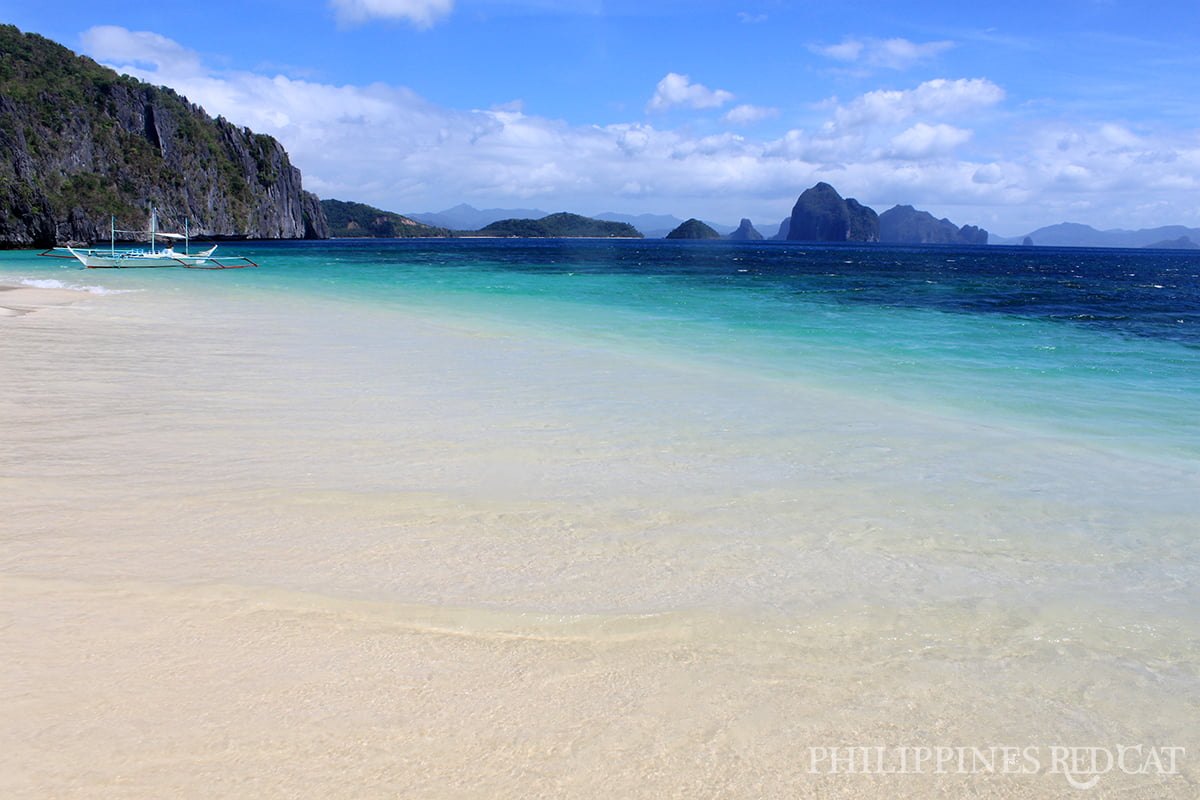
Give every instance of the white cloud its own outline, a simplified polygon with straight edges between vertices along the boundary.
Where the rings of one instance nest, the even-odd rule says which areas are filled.
[[[732,100],[734,95],[727,91],[710,89],[700,84],[691,84],[689,76],[669,72],[657,85],[653,96],[646,106],[646,112],[660,112],[679,106],[695,109],[703,109],[719,107]]]
[[[928,60],[954,46],[953,42],[947,41],[930,42],[918,44],[899,38],[895,38],[873,43],[868,49],[867,60],[869,64],[896,70],[906,69],[920,62]]]
[[[323,197],[360,201],[398,212],[442,209],[464,202],[481,207],[511,207],[516,199],[549,210],[654,212],[732,221],[745,216],[773,224],[786,215],[799,193],[821,179],[878,210],[905,202],[955,220],[1013,235],[1066,219],[1113,228],[1165,223],[1200,225],[1195,198],[1200,190],[1200,135],[1195,131],[1149,133],[1116,123],[1077,125],[1028,117],[990,131],[986,117],[1002,114],[1003,89],[983,79],[931,81],[904,91],[873,92],[823,108],[826,123],[758,139],[729,132],[703,136],[635,121],[606,125],[577,125],[524,113],[516,102],[485,110],[459,110],[434,105],[407,88],[386,85],[338,86],[274,75],[206,70],[198,56],[166,38],[104,27],[84,36],[91,55],[152,83],[169,85],[212,113],[279,138],[303,174],[305,187]],[[1170,220],[1146,197],[1172,205]]]
[[[956,80],[936,79],[921,84],[914,90],[880,90],[867,93],[835,111],[835,121],[841,127],[852,127],[864,125],[895,123],[920,115],[943,117],[975,111],[998,104],[1006,97],[1004,90],[987,79],[960,79]]]
[[[836,60],[848,62],[853,62],[858,60],[865,46],[862,41],[854,40],[848,40],[840,44],[823,47],[813,47],[814,50]]]
[[[929,60],[955,46],[952,41],[943,41],[916,43],[900,38],[893,38],[884,40],[869,38],[849,38],[839,44],[827,46],[811,46],[813,51],[839,61],[850,63],[861,63],[874,67],[881,67],[896,70],[908,69],[918,63]]]
[[[1003,170],[998,164],[990,163],[979,167],[972,176],[972,181],[979,184],[985,184],[990,185],[1000,183],[1003,179],[1004,175]]]
[[[889,155],[893,157],[919,160],[949,155],[956,147],[970,140],[973,132],[944,124],[931,125],[920,122],[892,138]]]
[[[147,31],[133,32],[121,27],[105,25],[93,27],[82,34],[83,48],[97,60],[108,62],[153,67],[155,71],[165,76],[186,76],[202,74],[203,68],[199,55],[164,36]]]
[[[454,0],[330,0],[330,5],[334,10],[340,25],[357,25],[373,20],[396,20],[409,22],[419,28],[426,29],[432,27],[439,19],[449,15],[454,5]]]
[[[735,107],[721,117],[722,122],[735,125],[751,125],[779,115],[778,109],[743,104]]]

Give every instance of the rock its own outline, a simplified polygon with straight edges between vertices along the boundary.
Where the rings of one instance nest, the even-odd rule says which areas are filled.
[[[1160,241],[1144,246],[1149,249],[1162,249],[1191,250],[1200,249],[1200,245],[1187,236],[1184,236],[1176,239]]]
[[[800,195],[792,211],[787,236],[788,241],[837,242],[879,242],[879,217],[873,210],[852,199],[843,199],[833,187],[822,181]]]
[[[688,239],[692,240],[707,239],[721,239],[720,234],[706,224],[693,218],[686,221],[667,234],[666,239]]]
[[[276,139],[213,117],[169,88],[153,86],[119,74],[38,35],[24,34],[9,24],[0,26],[0,162],[0,243],[21,247],[48,247],[60,242],[107,239],[112,217],[122,230],[146,229],[151,205],[155,207],[165,226],[173,228],[187,221],[191,234],[210,237],[267,238],[325,238],[326,220],[316,195],[303,191],[300,174]]]
[[[957,227],[947,219],[936,220],[929,212],[916,210],[910,205],[897,205],[879,216],[879,241],[887,243],[925,244],[959,244],[980,245],[987,244],[988,238],[987,231],[974,226]]]
[[[747,241],[756,240],[762,240],[763,236],[756,230],[748,218],[743,218],[739,226],[736,230],[729,234],[727,238],[731,240]]]

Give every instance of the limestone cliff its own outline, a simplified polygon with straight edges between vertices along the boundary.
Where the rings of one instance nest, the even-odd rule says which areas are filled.
[[[910,205],[898,205],[880,215],[879,220],[880,241],[889,243],[986,245],[988,241],[988,232],[975,226],[966,225],[959,228],[947,219],[937,220],[931,213],[916,210]]]
[[[763,236],[756,230],[751,222],[748,218],[743,218],[738,228],[728,236],[729,239],[741,241],[762,240]]]
[[[851,198],[844,200],[833,187],[826,183],[820,182],[802,193],[794,206],[786,238],[791,241],[829,242],[879,242],[879,219],[874,211]]]
[[[317,196],[302,190],[301,176],[278,141],[208,114],[171,90],[122,76],[37,35],[23,34],[11,25],[0,25],[0,244],[15,247],[45,247],[68,241],[88,241],[106,238],[112,216],[123,229],[144,229],[150,206],[156,207],[164,220],[187,221],[193,234],[218,237],[281,238],[326,238],[327,224]]]

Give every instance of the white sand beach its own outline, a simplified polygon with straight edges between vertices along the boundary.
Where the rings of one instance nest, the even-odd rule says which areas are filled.
[[[44,308],[68,305],[88,298],[88,293],[75,290],[52,288],[40,288],[24,285],[0,285],[0,317],[20,316]]]
[[[900,415],[797,387],[730,377],[342,303],[162,289],[109,296],[25,287],[0,292],[0,306],[23,315],[0,321],[0,790],[4,798],[960,798],[1183,798],[1196,788],[1196,625],[1168,585],[1148,609],[1135,577],[1154,553],[1195,552],[1190,494],[1166,466],[1107,460],[1063,442],[1036,441],[952,421]],[[1114,749],[1137,744],[1143,754],[1186,748],[1176,769],[1055,770],[1058,747]],[[1148,543],[1137,553],[1105,541],[1134,527]],[[919,755],[949,752],[940,769]],[[1099,779],[1085,794],[1071,783]]]

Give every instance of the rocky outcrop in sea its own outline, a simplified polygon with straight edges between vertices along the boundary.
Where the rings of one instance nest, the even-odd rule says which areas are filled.
[[[693,218],[686,221],[667,234],[666,239],[689,239],[693,240],[706,239],[721,239],[720,234],[710,226],[697,219]]]
[[[939,244],[984,245],[988,243],[988,232],[975,226],[965,225],[960,228],[947,219],[936,219],[930,212],[916,210],[910,205],[898,205],[879,215],[879,241],[886,243]]]
[[[877,213],[852,198],[843,199],[831,185],[821,182],[802,192],[792,210],[787,236],[788,241],[833,242],[879,242],[879,219]]]
[[[754,227],[748,218],[743,218],[739,226],[736,230],[729,234],[727,238],[731,240],[747,241],[760,240],[764,238]]]

